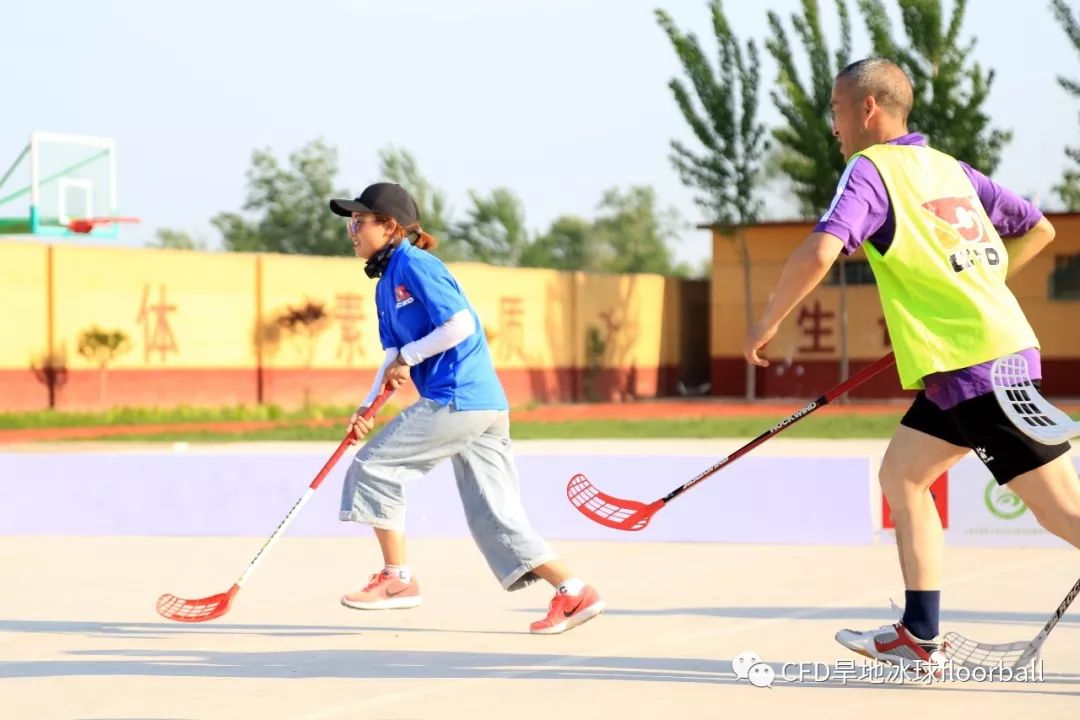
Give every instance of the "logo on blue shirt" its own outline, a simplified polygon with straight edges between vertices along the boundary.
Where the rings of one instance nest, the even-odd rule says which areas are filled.
[[[402,284],[395,287],[394,293],[395,295],[395,308],[400,309],[414,302],[414,299],[404,284]]]

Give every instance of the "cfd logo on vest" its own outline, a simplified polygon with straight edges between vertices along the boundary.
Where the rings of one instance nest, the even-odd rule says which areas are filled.
[[[975,205],[976,199],[968,197],[949,197],[926,202],[921,205],[949,227],[949,231],[941,227],[936,228],[936,236],[949,253],[949,260],[954,272],[959,273],[978,264],[997,266],[1000,262],[1000,255],[992,245],[981,215]]]

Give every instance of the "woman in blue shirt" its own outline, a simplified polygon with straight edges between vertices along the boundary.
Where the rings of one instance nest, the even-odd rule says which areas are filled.
[[[572,575],[530,525],[520,499],[518,475],[509,437],[509,405],[493,364],[478,315],[445,265],[428,251],[435,247],[435,239],[420,229],[418,206],[405,189],[394,183],[371,184],[356,200],[331,200],[330,208],[346,218],[349,237],[370,278],[378,278],[375,295],[381,341],[386,353],[370,393],[350,421],[349,431],[357,441],[366,437],[373,425],[360,415],[387,382],[396,388],[411,378],[422,397],[365,444],[348,470],[342,493],[341,519],[372,525],[382,551],[384,566],[361,591],[344,595],[341,603],[355,609],[413,608],[421,603],[420,588],[407,563],[404,531],[405,511],[404,484],[426,474],[446,458],[451,460],[471,535],[504,589],[514,591],[542,578],[557,589],[545,618],[531,624],[533,634],[561,633],[602,613],[605,605],[594,589]]]

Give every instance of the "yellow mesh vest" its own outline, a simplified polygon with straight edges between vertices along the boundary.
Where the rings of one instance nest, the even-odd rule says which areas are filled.
[[[966,174],[955,159],[930,147],[878,144],[858,153],[872,162],[879,171],[892,204],[896,225],[892,243],[883,256],[870,242],[863,245],[877,281],[885,319],[896,356],[899,375],[904,390],[923,388],[922,378],[931,373],[960,369],[1038,345],[1036,336],[1005,280],[1009,257]]]

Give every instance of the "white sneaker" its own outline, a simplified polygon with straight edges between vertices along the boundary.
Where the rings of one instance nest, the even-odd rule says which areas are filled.
[[[940,635],[930,640],[926,640],[916,637],[902,623],[898,622],[874,630],[858,631],[848,629],[840,630],[835,637],[838,642],[849,649],[868,658],[940,676],[942,667],[947,663],[943,641]]]

